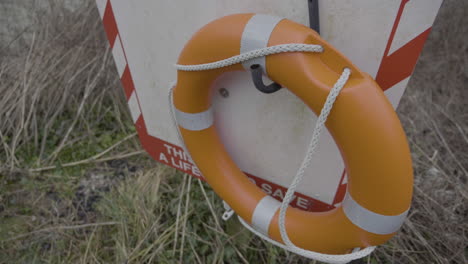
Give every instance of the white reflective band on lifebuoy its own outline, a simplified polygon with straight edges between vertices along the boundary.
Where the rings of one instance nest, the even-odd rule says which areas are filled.
[[[270,223],[281,204],[280,202],[268,195],[260,200],[255,209],[252,216],[252,227],[256,230],[268,236],[268,231]]]
[[[206,129],[212,126],[214,121],[213,112],[211,107],[209,109],[203,112],[197,113],[189,113],[183,112],[177,109],[174,109],[176,118],[178,125],[185,129],[193,131],[198,131]]]
[[[268,47],[268,43],[270,38],[271,33],[276,26],[283,18],[268,15],[260,14],[255,15],[249,20],[244,29],[241,40],[240,54],[246,53],[253,50],[264,48]],[[266,68],[265,57],[257,58],[243,62],[242,64],[246,70],[250,70],[250,66],[254,64],[260,64],[265,74],[266,72]]]
[[[404,221],[408,213],[409,209],[399,215],[384,215],[373,212],[365,208],[360,205],[353,199],[349,193],[347,193],[342,205],[344,213],[351,222],[362,229],[374,234],[385,235],[390,234],[396,232],[400,228]]]

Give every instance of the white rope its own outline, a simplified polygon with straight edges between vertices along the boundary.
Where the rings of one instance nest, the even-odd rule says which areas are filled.
[[[299,248],[301,250],[297,250],[286,245],[280,243],[259,232],[253,228],[239,216],[238,217],[240,223],[251,232],[270,243],[281,248],[310,259],[333,264],[344,264],[354,260],[362,258],[372,253],[375,247],[368,247],[358,251],[353,251],[353,253],[336,255],[332,254],[325,254],[306,250]]]
[[[183,71],[199,71],[210,70],[229,66],[256,58],[280,53],[301,52],[322,52],[323,50],[322,46],[318,45],[302,44],[290,43],[292,44],[282,44],[254,50],[235,56],[222,60],[210,63],[194,65],[176,65],[176,69]]]
[[[223,201],[223,206],[225,210],[225,211],[222,216],[222,218],[225,222],[226,221],[231,218],[234,214],[235,213],[233,209],[223,200],[222,203]]]
[[[288,236],[285,224],[286,216],[286,211],[293,198],[297,187],[304,177],[305,171],[310,164],[312,158],[316,151],[320,134],[331,111],[334,103],[340,92],[348,80],[351,73],[350,69],[345,68],[334,86],[329,93],[317,121],[309,144],[304,158],[286,193],[280,207],[279,220],[279,225],[281,237],[285,244],[284,245],[259,232],[253,228],[241,218],[238,217],[240,222],[250,231],[265,240],[277,246],[302,256],[324,262],[333,263],[344,263],[367,256],[376,248],[374,247],[368,247],[349,254],[334,255],[315,252],[303,249],[298,247],[292,243]],[[318,45],[299,44],[293,43],[291,44],[284,44],[255,50],[222,60],[205,64],[191,65],[176,65],[177,69],[183,71],[201,71],[215,69],[229,66],[252,59],[269,55],[288,52],[323,52],[322,46]],[[188,153],[186,149],[176,123],[172,92],[173,92],[173,84],[169,92],[169,102],[171,109],[171,116],[184,150]]]
[[[307,149],[306,154],[297,172],[292,181],[280,206],[279,221],[279,226],[281,237],[285,244],[284,245],[274,240],[255,230],[242,219],[239,217],[240,222],[249,230],[267,241],[297,254],[309,258],[324,262],[333,263],[347,263],[353,260],[362,258],[370,254],[376,247],[369,247],[349,254],[333,255],[320,253],[302,249],[293,244],[289,238],[285,225],[286,215],[286,211],[289,206],[289,203],[293,200],[295,191],[302,180],[306,170],[310,164],[313,156],[315,154],[321,132],[325,125],[327,118],[330,113],[338,95],[348,80],[351,72],[348,68],[344,68],[343,72],[328,95],[326,101],[316,122],[312,137]]]

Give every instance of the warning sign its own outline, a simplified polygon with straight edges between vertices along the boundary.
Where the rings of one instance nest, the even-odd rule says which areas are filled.
[[[96,0],[127,99],[129,107],[143,147],[155,160],[202,179],[201,173],[180,146],[171,118],[167,96],[169,86],[176,78],[175,62],[185,43],[200,27],[217,18],[233,13],[266,13],[287,18],[306,25],[310,22],[306,0],[269,0],[267,9],[263,1],[241,0],[237,1],[219,0],[197,0],[178,2],[170,0],[144,0],[138,1],[116,0]],[[237,72],[224,75],[213,84],[213,105],[215,112],[215,124],[228,152],[239,167],[263,191],[280,200],[302,160],[317,117],[301,101],[285,89],[266,97],[255,89],[248,73]],[[359,0],[351,1],[329,0],[320,2],[320,24],[322,37],[342,52],[361,69],[375,78],[395,108],[402,96],[430,30],[442,0],[425,0],[377,1]],[[324,211],[338,205],[344,197],[346,186],[345,167],[339,151],[330,134],[326,131],[321,137],[317,153],[293,202],[293,206],[306,210]]]

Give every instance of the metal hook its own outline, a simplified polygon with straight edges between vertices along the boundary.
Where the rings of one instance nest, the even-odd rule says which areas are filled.
[[[319,35],[320,33],[319,13],[319,5],[318,0],[310,0],[308,1],[309,13],[309,18],[310,28],[311,28],[317,32]]]
[[[277,83],[273,83],[269,85],[265,85],[263,82],[262,76],[263,72],[262,67],[258,64],[252,64],[250,68],[253,82],[256,88],[260,91],[267,94],[273,93],[281,89],[281,85]]]

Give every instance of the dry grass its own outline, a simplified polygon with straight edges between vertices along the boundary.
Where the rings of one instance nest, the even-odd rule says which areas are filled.
[[[218,219],[223,207],[208,186],[176,171],[156,164],[141,152],[94,3],[90,0],[73,8],[60,1],[20,1],[6,0],[0,6],[0,115],[0,263],[289,263],[311,263],[307,260],[272,246],[249,234],[235,221],[223,222]],[[467,2],[462,0],[446,0],[421,58],[414,76],[398,111],[410,140],[415,170],[415,194],[411,213],[402,230],[394,239],[379,248],[365,263],[468,263],[468,111],[468,31]]]
[[[54,164],[62,153],[83,139],[92,140],[96,137],[96,127],[113,125],[105,132],[127,133],[129,129],[121,118],[128,118],[120,112],[126,113],[120,90],[116,89],[118,82],[113,71],[114,67],[110,52],[107,48],[101,25],[97,19],[83,19],[91,17],[96,18],[96,12],[88,0],[88,7],[78,9],[73,12],[58,4],[51,1],[51,5],[36,6],[35,11],[21,21],[25,21],[23,29],[11,30],[20,34],[4,38],[0,51],[2,59],[0,66],[0,106],[0,142],[5,153],[5,161],[1,167],[12,169],[33,165],[24,158],[34,156],[34,167]],[[21,9],[16,6],[16,2],[11,2],[4,11],[6,13]],[[24,8],[28,8],[27,1]]]
[[[401,233],[392,241],[391,250],[386,252],[399,262],[454,263],[468,263],[468,156],[466,151],[468,147],[468,73],[468,30],[466,13],[468,9],[468,1],[445,1],[438,17],[408,89],[398,111],[409,138],[413,156],[415,176],[414,200],[411,213]]]

